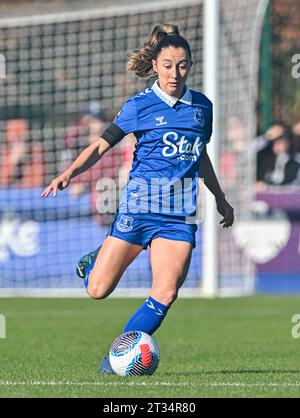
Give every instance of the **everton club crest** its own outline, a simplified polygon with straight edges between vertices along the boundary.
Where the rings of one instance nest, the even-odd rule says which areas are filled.
[[[196,108],[198,109],[194,109],[194,120],[202,127],[204,126],[205,122],[205,118],[203,110],[200,108]]]
[[[129,216],[125,215],[121,215],[120,219],[117,223],[117,229],[122,232],[128,232],[132,230],[133,228],[133,224],[132,226],[133,220],[133,218]]]

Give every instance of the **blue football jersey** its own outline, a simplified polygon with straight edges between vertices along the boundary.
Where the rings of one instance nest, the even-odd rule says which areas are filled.
[[[203,94],[186,88],[184,95],[179,99],[170,96],[161,90],[156,81],[151,88],[147,88],[139,92],[126,101],[114,122],[125,134],[134,133],[136,141],[132,167],[129,176],[129,180],[122,194],[119,210],[132,213],[143,212],[162,213],[179,216],[190,216],[195,214],[199,174],[199,161],[203,148],[210,140],[212,129],[212,102]]]

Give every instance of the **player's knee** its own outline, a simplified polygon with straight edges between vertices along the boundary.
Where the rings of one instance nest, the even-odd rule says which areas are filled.
[[[110,295],[108,294],[112,293],[106,288],[100,285],[90,284],[89,285],[87,288],[87,292],[89,296],[93,299],[98,300],[104,299]]]
[[[176,300],[178,295],[178,291],[175,289],[169,289],[164,295],[162,299],[163,299],[163,301],[162,303],[167,306],[171,306],[172,303]]]
[[[167,306],[170,306],[177,298],[178,294],[178,290],[176,288],[170,287],[166,287],[168,288],[154,289],[153,289],[152,293],[152,297],[159,302]]]

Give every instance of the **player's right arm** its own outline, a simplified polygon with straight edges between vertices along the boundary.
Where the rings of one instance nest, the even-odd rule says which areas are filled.
[[[58,190],[62,190],[68,186],[71,179],[85,171],[95,164],[105,153],[110,148],[117,144],[127,134],[135,131],[137,124],[137,112],[135,104],[133,100],[129,99],[125,104],[114,120],[114,121],[105,131],[100,139],[86,148],[77,158],[65,172],[53,180],[47,188],[41,194],[42,197],[48,197],[52,190],[53,197],[57,195]]]
[[[86,148],[82,152],[70,166],[66,171],[51,181],[50,185],[44,189],[41,195],[43,197],[48,197],[51,192],[55,198],[58,191],[66,188],[69,184],[72,178],[73,178],[87,170],[100,160],[100,159],[108,150],[112,146],[105,139],[101,138],[99,140],[90,145]]]

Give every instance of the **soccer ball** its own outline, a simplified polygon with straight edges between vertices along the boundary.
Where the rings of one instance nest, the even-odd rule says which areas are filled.
[[[120,335],[120,336],[115,339],[111,346],[109,354],[109,360],[112,368],[116,374],[121,376],[144,375],[152,375],[158,366],[160,358],[160,354],[158,346],[154,339],[146,333],[139,331],[130,331]]]

